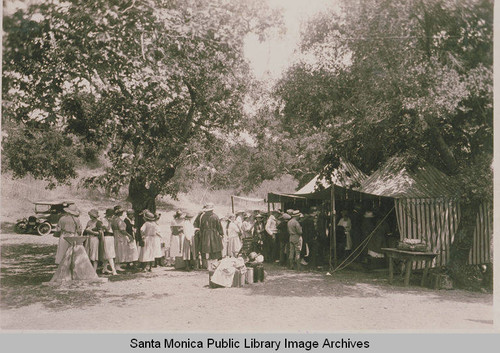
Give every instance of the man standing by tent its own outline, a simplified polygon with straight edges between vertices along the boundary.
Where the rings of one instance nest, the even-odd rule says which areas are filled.
[[[289,235],[289,268],[293,269],[295,267],[298,271],[300,268],[300,254],[302,246],[302,228],[298,220],[301,214],[299,210],[294,210],[291,215],[292,219],[289,221],[287,226]]]
[[[202,258],[207,259],[207,266],[210,271],[212,260],[221,259],[223,246],[222,242],[223,230],[218,216],[213,212],[214,208],[214,204],[209,202],[206,206],[205,212],[200,219],[200,232],[201,250]]]

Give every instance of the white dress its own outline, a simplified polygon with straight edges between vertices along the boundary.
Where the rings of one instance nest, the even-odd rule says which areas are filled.
[[[160,239],[158,235],[158,228],[156,223],[152,221],[148,221],[144,223],[140,230],[145,245],[141,247],[141,251],[139,257],[139,262],[147,262],[154,261],[157,253],[156,247],[160,244]]]
[[[242,245],[240,238],[241,231],[240,230],[237,224],[233,222],[230,222],[227,228],[228,242],[227,248],[228,256],[234,256],[240,252]]]

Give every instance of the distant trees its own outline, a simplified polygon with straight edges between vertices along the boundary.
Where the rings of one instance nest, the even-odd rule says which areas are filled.
[[[155,211],[155,197],[160,194],[175,194],[178,186],[171,181],[177,168],[188,156],[184,153],[191,144],[201,141],[208,143],[235,127],[243,111],[243,99],[251,84],[248,67],[243,56],[243,37],[250,32],[263,34],[266,28],[280,21],[261,1],[189,0],[136,0],[128,2],[113,0],[80,1],[73,0],[62,2],[56,1],[36,3],[4,19],[3,94],[3,124],[6,135],[3,141],[4,163],[17,178],[29,174],[48,181],[52,185],[66,182],[76,176],[77,159],[93,159],[104,151],[110,164],[105,174],[86,180],[86,186],[103,186],[112,192],[128,184],[130,199],[135,209],[149,208]]]

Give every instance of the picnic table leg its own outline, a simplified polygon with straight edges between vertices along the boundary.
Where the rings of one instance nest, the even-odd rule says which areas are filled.
[[[426,262],[425,260],[425,267],[423,273],[421,282],[421,286],[424,286],[426,277],[427,277],[430,264],[432,260],[431,261],[427,260]]]
[[[388,256],[389,264],[389,284],[392,284],[393,280],[393,271],[394,273],[393,261],[392,256]]]
[[[406,262],[406,272],[405,276],[404,283],[405,286],[409,286],[409,280],[410,278],[412,265],[413,261],[410,259],[409,258]]]

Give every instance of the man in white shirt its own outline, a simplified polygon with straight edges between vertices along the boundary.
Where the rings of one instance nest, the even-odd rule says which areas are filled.
[[[276,252],[276,242],[277,226],[276,211],[273,211],[269,217],[267,221],[265,226],[266,236],[264,246],[264,258],[269,262],[278,261],[275,256]]]

